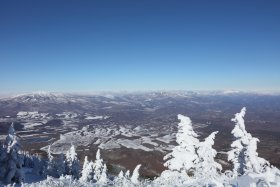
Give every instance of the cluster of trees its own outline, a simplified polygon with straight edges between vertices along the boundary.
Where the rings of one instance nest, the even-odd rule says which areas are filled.
[[[5,179],[3,180],[7,183],[15,182],[19,183],[23,181],[24,177],[22,170],[22,169],[24,158],[22,154],[19,154],[20,148],[21,150],[21,146],[19,143],[14,128],[12,123],[8,131],[8,135],[3,145],[0,149],[0,179]]]
[[[234,115],[236,116],[231,120],[236,124],[232,132],[235,139],[231,145],[231,149],[228,153],[228,159],[233,165],[233,170],[222,172],[222,166],[214,160],[217,153],[213,148],[215,136],[218,132],[213,132],[201,142],[199,141],[198,136],[193,130],[190,118],[182,115],[177,115],[180,122],[178,126],[178,132],[176,136],[176,141],[178,145],[174,147],[171,153],[167,154],[164,158],[166,160],[165,165],[168,169],[163,172],[160,177],[155,180],[156,184],[171,186],[176,181],[177,186],[240,186],[244,187],[251,186],[280,186],[280,171],[266,160],[262,158],[258,157],[257,148],[257,143],[259,140],[246,131],[245,127],[244,118],[246,112],[246,108],[242,108],[241,112]]]
[[[0,187],[1,185],[1,181],[5,184],[24,183],[25,179],[24,174],[24,168],[32,168],[32,174],[37,175],[45,179],[39,186],[54,186],[58,184],[61,186],[61,182],[58,183],[56,180],[60,180],[66,184],[72,180],[81,182],[78,186],[82,184],[93,184],[101,186],[113,185],[113,184],[121,186],[133,186],[139,184],[139,170],[141,165],[137,165],[131,176],[129,170],[124,174],[122,170],[116,178],[107,174],[107,167],[100,155],[100,151],[98,148],[95,161],[89,161],[87,156],[85,157],[83,167],[81,168],[74,145],[72,145],[65,155],[61,154],[55,157],[51,154],[50,145],[48,149],[48,159],[42,159],[37,155],[31,155],[27,152],[22,151],[13,124],[11,124],[5,142],[0,148]],[[70,184],[74,184],[72,181]]]
[[[38,186],[106,186],[110,185],[117,186],[245,186],[280,186],[280,171],[264,159],[259,157],[257,151],[257,143],[259,140],[246,131],[245,127],[244,118],[247,108],[243,108],[240,113],[235,114],[235,117],[231,120],[236,124],[232,132],[235,139],[231,145],[231,149],[228,153],[228,159],[233,165],[233,169],[222,172],[222,167],[215,159],[217,151],[213,148],[215,137],[218,132],[211,133],[204,141],[200,141],[192,126],[191,118],[179,114],[178,118],[180,122],[178,125],[178,131],[176,135],[176,141],[178,145],[174,147],[172,151],[164,157],[166,170],[158,177],[153,180],[139,179],[139,171],[141,164],[136,167],[131,175],[129,170],[124,173],[121,171],[118,176],[110,176],[107,172],[107,167],[100,155],[100,150],[97,151],[95,161],[90,161],[85,157],[82,169],[73,144],[66,155],[60,155],[55,158],[51,155],[50,148],[48,150],[48,160],[43,160],[36,156],[32,156],[26,153],[20,152],[20,146],[12,124],[5,142],[1,148],[0,153],[0,179],[6,183],[23,182],[24,178],[22,167],[32,167],[35,174],[48,178],[38,183]]]

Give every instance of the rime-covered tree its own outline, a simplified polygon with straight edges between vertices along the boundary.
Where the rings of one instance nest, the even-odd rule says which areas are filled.
[[[101,175],[98,181],[99,184],[106,185],[104,184],[108,183],[108,179],[109,181],[107,174],[107,166],[105,163],[103,166],[103,171],[102,169]]]
[[[88,156],[85,156],[84,163],[83,164],[82,172],[83,174],[83,170],[84,172],[86,168],[89,163],[88,158]]]
[[[100,151],[98,148],[96,155],[96,159],[94,163],[94,178],[95,182],[102,184],[106,184],[107,180],[108,180],[107,177],[107,167],[100,155]]]
[[[136,166],[131,177],[131,182],[134,184],[139,184],[140,183],[139,178],[139,170],[141,166],[140,164]]]
[[[187,173],[192,169],[194,168],[194,160],[197,159],[196,149],[196,145],[198,145],[199,141],[197,138],[198,135],[193,131],[192,123],[189,117],[184,116],[179,114],[177,118],[181,121],[178,125],[178,131],[176,135],[176,142],[179,144],[173,148],[171,153],[167,154],[164,158],[164,160],[167,160],[164,165],[164,166],[168,167],[169,170]]]
[[[81,174],[80,180],[86,182],[88,181],[88,174],[89,176],[87,169],[88,164],[89,164],[88,158],[86,155],[85,157],[82,169]]]
[[[50,176],[55,177],[59,177],[57,173],[56,167],[56,163],[54,158],[51,154],[51,146],[48,146],[48,150],[47,154],[48,152],[48,156],[47,171],[47,175]]]
[[[130,179],[130,170],[127,170],[124,176],[125,178]]]
[[[66,174],[71,175],[73,176],[73,178],[78,179],[79,179],[80,171],[80,165],[74,145],[71,145],[70,149],[67,151],[66,156]]]
[[[85,156],[83,167],[82,169],[80,181],[87,182],[93,181],[94,177],[94,164],[91,160],[89,163],[88,158],[89,157]]]
[[[125,178],[123,171],[121,170],[117,177],[114,178],[114,186],[125,186],[125,183],[124,185],[125,182],[124,183]]]
[[[19,142],[14,128],[14,124],[12,123],[10,127],[9,126],[8,134],[5,141],[1,151],[0,158],[0,176],[5,183],[10,183],[14,182],[18,183],[23,182],[24,178],[22,170],[23,161],[23,157],[20,153],[21,146]]]
[[[139,176],[139,170],[141,166],[142,165],[137,165],[134,170],[132,174],[132,176],[130,176],[130,170],[127,170],[125,174],[124,175],[123,171],[120,171],[119,175],[116,177],[115,178],[113,184],[114,182],[114,186],[121,186],[119,187],[128,186],[130,187],[135,186],[142,186],[140,185]]]
[[[214,142],[215,136],[218,132],[212,132],[206,139],[205,137],[205,141],[199,143],[197,151],[198,157],[195,161],[195,176],[198,182],[201,186],[218,185],[223,185],[219,181],[220,177],[221,177],[220,173],[222,169],[222,166],[218,163],[214,159],[217,153],[215,149],[213,149]]]
[[[244,118],[246,111],[246,107],[242,108],[242,109],[240,113],[235,114],[235,118],[232,119],[233,122],[235,122],[235,126],[233,130],[232,129],[232,133],[236,139],[231,145],[232,149],[232,150],[228,152],[228,160],[232,162],[234,166],[233,171],[234,176],[242,175],[250,173],[259,173],[263,172],[267,165],[269,165],[268,161],[262,158],[258,157],[257,149],[257,145],[258,139],[251,136],[251,134],[247,132],[245,128]]]
[[[176,185],[180,186],[180,185],[184,186],[187,182],[191,183],[192,178],[190,178],[194,173],[195,165],[194,161],[198,158],[196,151],[196,147],[199,143],[198,136],[193,130],[192,123],[190,118],[179,114],[178,117],[179,122],[178,127],[178,131],[176,135],[176,141],[178,145],[173,148],[171,152],[167,154],[164,158],[164,160],[168,160],[163,165],[169,169],[162,172],[160,177],[155,180],[154,183],[157,186],[173,186],[176,180]]]
[[[66,174],[65,161],[64,155],[62,154],[61,154],[56,158],[51,155],[51,146],[49,146],[48,149],[48,156],[47,171],[47,175],[50,176],[58,178],[59,177],[65,174]]]

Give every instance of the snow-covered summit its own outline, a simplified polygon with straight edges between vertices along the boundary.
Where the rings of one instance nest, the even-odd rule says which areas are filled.
[[[69,99],[67,95],[61,93],[45,92],[32,92],[34,93],[29,93],[19,94],[5,99],[8,100],[10,99],[21,103],[34,103],[32,102],[41,103],[50,102],[54,102],[58,103],[65,102]]]

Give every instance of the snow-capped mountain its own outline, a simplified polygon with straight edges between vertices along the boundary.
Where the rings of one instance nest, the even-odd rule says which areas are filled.
[[[24,103],[64,103],[69,101],[70,99],[67,95],[59,93],[45,92],[36,92],[32,93],[20,94],[10,98],[7,98],[7,100],[14,100],[15,102]]]

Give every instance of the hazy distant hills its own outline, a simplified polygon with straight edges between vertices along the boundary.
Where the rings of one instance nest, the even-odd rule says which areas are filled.
[[[255,112],[259,113],[257,117],[261,116],[264,113],[268,113],[263,120],[267,120],[271,117],[278,117],[272,114],[280,110],[280,95],[269,95],[253,93],[226,91],[206,92],[175,91],[173,92],[157,92],[123,93],[103,93],[87,95],[83,94],[67,94],[40,92],[20,95],[0,99],[0,116],[5,116],[10,115],[15,116],[20,111],[38,111],[42,112],[55,113],[63,111],[74,111],[78,113],[93,112],[113,112],[117,110],[118,112],[125,111],[138,111],[155,113],[170,112],[170,114],[183,113],[196,116],[207,115],[207,113],[212,113],[215,115],[219,113],[218,110],[224,115],[231,114],[237,111],[241,107],[246,105],[249,110],[249,114]]]

